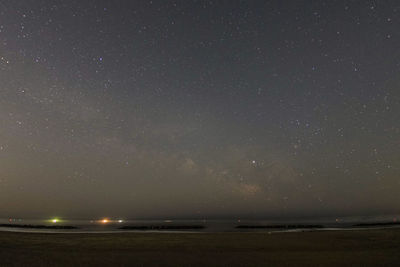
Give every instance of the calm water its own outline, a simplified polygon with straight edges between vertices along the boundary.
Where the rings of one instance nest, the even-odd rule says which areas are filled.
[[[28,232],[116,232],[120,231],[127,232],[143,232],[143,230],[121,230],[120,227],[129,226],[149,226],[153,225],[158,226],[187,226],[200,225],[205,227],[203,229],[185,230],[150,230],[153,232],[211,232],[249,232],[284,231],[296,231],[296,229],[275,228],[263,229],[249,229],[237,228],[237,226],[249,225],[254,226],[277,225],[322,225],[324,230],[335,229],[351,229],[356,224],[361,223],[400,222],[400,215],[388,215],[384,216],[374,216],[352,217],[306,219],[286,220],[247,220],[243,219],[227,220],[125,220],[108,218],[107,221],[99,220],[70,220],[61,218],[57,218],[57,222],[52,219],[46,219],[38,220],[14,218],[6,218],[0,219],[0,224],[29,225],[46,225],[75,226],[79,229],[40,229],[22,228],[0,227],[0,230],[25,231]],[[302,231],[308,229],[297,229]]]

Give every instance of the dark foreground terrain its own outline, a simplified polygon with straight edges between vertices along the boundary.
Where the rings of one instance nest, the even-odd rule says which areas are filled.
[[[387,229],[385,230],[334,231],[324,231],[293,233],[203,233],[126,233],[104,234],[49,234],[0,232],[0,266],[268,266],[400,266],[400,229]]]

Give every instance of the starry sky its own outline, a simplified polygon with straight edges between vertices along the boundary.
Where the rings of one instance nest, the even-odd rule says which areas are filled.
[[[241,1],[156,1],[0,0],[0,217],[58,216],[88,218],[99,216],[124,216],[128,218],[263,218],[293,216],[331,216],[400,213],[400,4],[397,0],[375,1],[315,1],[311,0]]]

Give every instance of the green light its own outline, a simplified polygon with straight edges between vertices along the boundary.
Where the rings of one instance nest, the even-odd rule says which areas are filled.
[[[55,224],[60,222],[62,221],[58,218],[51,218],[53,219],[49,219],[48,222]]]

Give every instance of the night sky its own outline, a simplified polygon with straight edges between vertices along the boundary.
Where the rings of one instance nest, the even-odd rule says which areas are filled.
[[[312,216],[374,215],[400,212],[400,1],[376,1],[132,1],[48,1],[38,0],[24,1],[0,0],[0,217],[16,216],[23,217],[57,216],[87,218],[103,216],[118,216],[128,218],[214,218]]]

